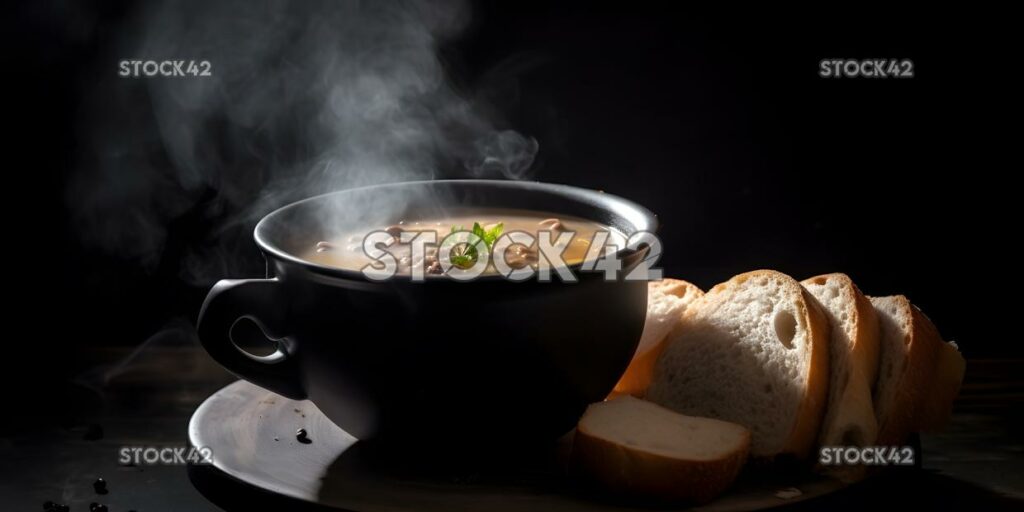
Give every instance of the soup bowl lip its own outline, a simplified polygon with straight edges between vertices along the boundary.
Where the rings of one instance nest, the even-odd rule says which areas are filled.
[[[635,231],[657,232],[659,228],[658,218],[653,212],[633,201],[601,191],[567,185],[533,181],[491,180],[483,179],[447,179],[394,182],[332,191],[292,202],[265,215],[255,226],[253,236],[258,247],[266,254],[278,260],[289,263],[319,275],[357,281],[371,281],[360,271],[320,264],[302,258],[282,249],[271,240],[268,231],[271,224],[291,210],[300,208],[304,205],[321,201],[331,196],[381,189],[405,187],[459,185],[532,190],[562,194],[570,198],[583,199],[608,211],[622,215],[627,211],[634,213],[630,218]],[[485,274],[467,282],[505,280],[504,276],[497,274]],[[444,275],[428,275],[424,276],[424,282],[437,281],[449,282],[454,281]],[[634,249],[622,248],[615,254],[621,259],[636,253]],[[410,282],[407,276],[399,276],[380,283],[401,281]],[[575,275],[582,263],[568,265]]]

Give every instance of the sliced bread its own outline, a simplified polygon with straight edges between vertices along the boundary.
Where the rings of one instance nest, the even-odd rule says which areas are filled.
[[[874,297],[870,299],[878,314],[880,325],[880,366],[873,397],[878,425],[877,445],[898,445],[904,443],[911,432],[939,425],[949,413],[952,402],[958,392],[963,373],[963,360],[954,346],[944,343],[933,323],[903,295],[884,297]]]
[[[830,379],[828,400],[818,442],[822,446],[854,446],[863,447],[873,445],[877,434],[877,426],[872,399],[872,388],[875,382],[879,362],[879,329],[878,320],[873,306],[846,274],[834,273],[803,280],[801,284],[817,299],[830,323],[831,328],[830,357]]]
[[[613,396],[625,394],[641,397],[651,381],[654,364],[663,347],[663,342],[668,334],[676,325],[689,305],[703,295],[703,291],[689,282],[673,279],[648,282],[648,295],[647,318],[639,344],[631,362],[614,388]]]
[[[739,275],[715,287],[690,307],[673,332],[655,366],[654,377],[646,395],[648,399],[681,413],[721,419],[743,425],[752,431],[751,455],[761,458],[772,458],[787,453],[802,459],[808,455],[816,441],[825,405],[829,375],[829,322],[812,296],[791,277],[772,270],[760,270]]]
[[[615,493],[666,500],[702,503],[710,500],[730,486],[745,463],[750,445],[750,432],[740,425],[713,419],[684,416],[649,402],[629,396],[623,396],[612,400],[591,405],[580,420],[574,440],[571,459],[573,471]]]
[[[943,428],[951,416],[954,401],[959,392],[963,379],[966,367],[966,363],[955,342],[942,343],[938,357],[932,380],[931,392],[924,399],[917,427],[922,431],[933,431]]]

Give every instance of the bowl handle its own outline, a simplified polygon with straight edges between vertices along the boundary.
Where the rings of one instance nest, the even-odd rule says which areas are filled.
[[[208,353],[220,364],[228,370],[241,378],[291,399],[303,399],[307,397],[302,385],[297,361],[291,353],[293,346],[290,339],[279,330],[286,308],[281,300],[281,284],[276,278],[268,279],[254,279],[222,280],[215,284],[206,297],[199,316],[197,327],[199,340]],[[231,339],[231,329],[240,319],[249,319],[256,323],[268,338],[277,344],[276,352],[267,356],[257,356],[241,350]]]

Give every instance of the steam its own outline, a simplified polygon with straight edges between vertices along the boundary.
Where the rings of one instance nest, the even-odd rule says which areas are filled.
[[[435,178],[454,169],[472,177],[526,178],[538,149],[537,140],[520,135],[481,113],[489,110],[453,88],[438,54],[438,45],[461,33],[471,21],[471,11],[459,1],[339,1],[204,0],[165,3],[140,12],[124,31],[87,102],[82,125],[83,165],[69,188],[69,204],[85,241],[152,269],[160,263],[173,222],[190,222],[214,227],[211,237],[181,256],[183,277],[198,285],[232,274],[235,254],[254,251],[249,240],[252,225],[267,212],[288,202],[329,191],[379,183]],[[210,61],[211,77],[117,77],[120,59]]]
[[[514,179],[520,179],[524,178],[533,162],[539,148],[536,140],[532,138],[527,138],[510,129],[477,139],[475,143],[475,158],[466,161],[466,166],[478,175],[489,175],[498,174]]]

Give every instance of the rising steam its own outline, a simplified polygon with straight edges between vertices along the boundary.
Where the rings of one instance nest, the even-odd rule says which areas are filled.
[[[252,224],[271,209],[300,198],[342,188],[436,177],[439,169],[462,168],[463,176],[525,178],[537,152],[537,141],[513,132],[481,114],[486,110],[452,88],[438,54],[438,45],[464,31],[472,16],[466,5],[456,1],[344,1],[203,0],[188,2],[169,2],[144,10],[128,23],[108,56],[109,68],[97,69],[98,80],[82,119],[83,163],[69,190],[69,204],[86,241],[152,268],[160,259],[170,223],[203,204],[202,219],[217,225],[217,236],[184,256],[184,277],[197,284],[231,275],[231,257],[237,251],[254,251],[248,239]],[[164,60],[169,59],[209,60],[211,77],[118,78],[117,62],[122,59]]]

